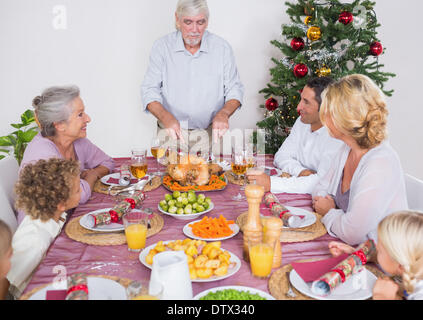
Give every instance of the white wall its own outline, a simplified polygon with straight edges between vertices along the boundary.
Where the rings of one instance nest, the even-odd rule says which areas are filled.
[[[175,0],[0,0],[0,135],[8,134],[12,129],[9,124],[18,121],[21,113],[31,106],[31,99],[50,85],[77,84],[92,120],[88,128],[88,137],[112,156],[128,156],[131,146],[137,144],[147,147],[155,129],[155,119],[141,111],[140,85],[147,67],[149,54],[153,41],[159,37],[174,30]],[[419,123],[423,116],[423,109],[416,93],[420,89],[418,76],[423,70],[419,55],[422,45],[418,38],[419,26],[419,14],[423,9],[423,3],[418,0],[395,1],[391,0],[377,0],[376,11],[382,26],[379,30],[382,43],[388,48],[387,53],[380,59],[386,66],[384,70],[396,73],[397,77],[389,81],[386,88],[395,88],[394,96],[389,99],[390,116],[389,121],[389,132],[392,145],[398,151],[405,171],[423,179],[423,168],[420,164],[423,135]],[[221,36],[230,42],[234,50],[239,71],[246,90],[243,109],[231,118],[230,123],[233,128],[254,128],[257,121],[263,117],[263,113],[258,107],[263,101],[263,96],[257,92],[265,87],[270,78],[269,70],[272,66],[271,57],[280,57],[280,52],[269,43],[272,39],[280,39],[281,25],[290,21],[283,0],[209,0],[210,16],[209,30]],[[67,15],[67,28],[56,30],[52,23],[58,21],[53,9],[59,5],[65,6]]]

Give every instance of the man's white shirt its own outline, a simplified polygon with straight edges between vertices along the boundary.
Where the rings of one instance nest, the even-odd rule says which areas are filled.
[[[289,174],[293,177],[288,178],[284,178],[273,176],[271,178],[271,193],[306,193],[311,194],[318,181],[325,175],[329,168],[332,160],[344,143],[340,140],[331,137],[324,126],[312,133],[310,124],[304,124],[299,117],[292,128],[291,132],[274,157],[274,166]],[[297,177],[305,169],[314,170],[316,174],[303,177]]]

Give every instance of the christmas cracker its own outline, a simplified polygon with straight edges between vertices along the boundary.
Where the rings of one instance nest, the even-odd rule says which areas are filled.
[[[264,202],[266,206],[270,208],[273,215],[281,219],[283,223],[283,226],[287,227],[296,228],[301,224],[301,220],[304,219],[304,216],[293,215],[286,207],[282,205],[273,193],[269,192],[264,195]]]
[[[375,251],[375,245],[373,240],[369,240],[360,246],[358,250],[353,253],[344,260],[338,264],[331,270],[312,283],[311,291],[315,294],[322,296],[326,296],[328,295],[341,284],[348,280],[351,276],[359,271],[367,262],[369,258]]]
[[[125,199],[119,203],[117,205],[107,212],[103,212],[95,215],[93,214],[88,215],[87,219],[87,223],[88,227],[93,228],[99,225],[104,224],[109,224],[113,222],[118,222],[122,217],[126,213],[130,211],[136,207],[140,203],[145,199],[145,193],[140,190],[135,192],[132,196]]]
[[[85,273],[77,273],[72,275],[67,278],[68,289],[66,297],[66,300],[88,300],[88,294],[87,277]]]

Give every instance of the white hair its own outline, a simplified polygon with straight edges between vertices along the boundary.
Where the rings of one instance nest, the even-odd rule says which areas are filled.
[[[209,11],[208,7],[207,2],[206,0],[179,0],[177,4],[176,11],[176,15],[180,18],[184,16],[195,16],[199,14],[203,14],[205,15],[207,20],[209,19]],[[178,29],[177,25],[176,28]]]
[[[79,97],[80,91],[77,86],[53,86],[55,87],[50,87],[44,90],[41,95],[34,98],[32,102],[38,122],[40,123],[41,129],[41,134],[45,137],[54,136],[56,132],[54,125],[56,123],[67,121],[72,112],[72,102],[75,98]]]

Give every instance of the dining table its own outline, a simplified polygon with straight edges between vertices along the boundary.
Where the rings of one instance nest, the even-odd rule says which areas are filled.
[[[139,253],[128,251],[126,244],[102,246],[91,245],[73,240],[67,236],[64,227],[61,232],[52,243],[41,262],[34,272],[24,294],[38,287],[52,282],[60,276],[83,272],[89,275],[111,276],[136,280],[149,279],[152,271],[140,262]],[[242,286],[251,287],[269,293],[268,279],[259,279],[253,276],[250,267],[250,263],[243,260],[243,233],[239,232],[234,237],[221,241],[221,247],[236,255],[241,261],[240,269],[234,274],[224,279],[206,282],[192,282],[193,296],[203,291],[211,288],[225,286]],[[327,234],[309,241],[281,243],[282,257],[282,267],[295,261],[311,259],[323,259],[332,257],[327,246],[330,241],[339,240]],[[237,217],[248,210],[248,203],[245,199],[240,201],[232,199],[239,192],[244,193],[239,185],[228,183],[224,190],[204,192],[213,201],[214,209],[205,215],[212,217],[218,217],[222,215],[228,220],[236,221]],[[146,247],[161,241],[183,239],[187,238],[182,229],[189,221],[179,220],[167,215],[162,214],[164,224],[161,231],[147,238]],[[90,198],[85,204],[79,204],[68,217],[66,223],[75,218],[96,210],[113,207],[117,202],[116,197],[108,194],[93,192]],[[294,194],[282,193],[276,195],[279,201],[285,205],[312,211],[312,198],[310,194]],[[141,205],[145,208],[150,208],[159,213],[158,204],[169,191],[162,185],[156,189],[145,193],[146,197]],[[157,164],[156,159],[152,157],[147,157],[149,171],[154,171]],[[115,173],[122,163],[126,162],[129,158],[115,158]],[[273,155],[265,155],[265,166],[273,166]]]

